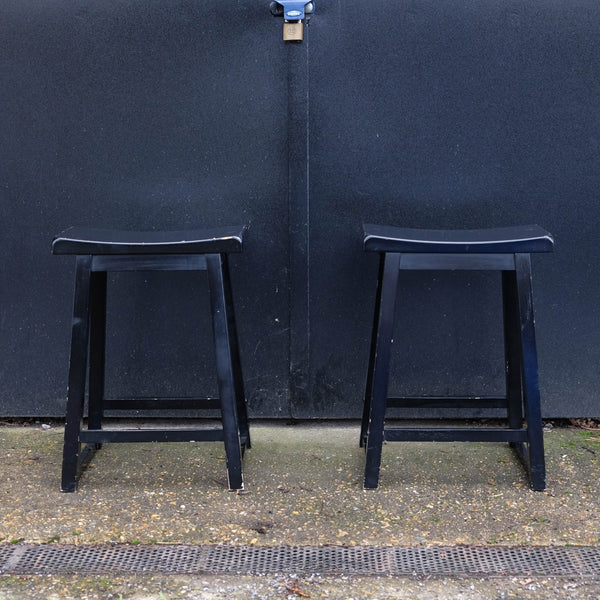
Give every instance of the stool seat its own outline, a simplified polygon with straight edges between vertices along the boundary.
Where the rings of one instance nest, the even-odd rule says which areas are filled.
[[[486,229],[464,230],[436,230],[405,228],[381,225],[363,224],[365,251],[411,253],[522,253],[549,252],[553,250],[553,239],[550,233],[536,225],[531,225]]]
[[[246,226],[228,226],[213,229],[201,230],[171,231],[128,231],[71,227],[55,237],[52,244],[52,253],[61,255],[70,254],[80,255],[91,254],[101,255],[124,254],[192,254],[223,253],[241,253],[243,234]]]

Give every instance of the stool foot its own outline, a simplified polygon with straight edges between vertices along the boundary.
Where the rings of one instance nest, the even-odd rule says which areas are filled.
[[[546,488],[545,462],[543,452],[541,461],[535,457],[535,453],[532,455],[530,447],[525,443],[510,443],[528,476],[530,481],[530,488],[534,491],[544,491]]]
[[[378,464],[375,459],[370,460],[373,464],[367,466],[365,472],[365,476],[364,480],[363,489],[367,490],[370,489],[377,489],[379,484],[379,478],[380,460]]]
[[[530,486],[533,491],[545,491],[546,487],[546,483],[545,468],[543,468],[538,471],[532,470],[530,474]]]

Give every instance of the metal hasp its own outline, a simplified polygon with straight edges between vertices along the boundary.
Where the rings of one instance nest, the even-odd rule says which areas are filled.
[[[303,22],[308,22],[310,16],[314,11],[314,4],[312,1],[298,0],[278,0],[272,2],[270,6],[271,13],[275,16],[280,16],[284,18],[284,22],[283,37],[284,41],[295,41],[299,42],[303,40]]]

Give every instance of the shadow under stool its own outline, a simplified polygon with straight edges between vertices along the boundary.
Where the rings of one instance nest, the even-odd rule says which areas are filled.
[[[545,490],[545,466],[532,291],[530,253],[552,251],[554,243],[550,233],[535,225],[481,230],[423,230],[364,224],[364,250],[379,253],[380,259],[375,311],[361,430],[360,445],[366,449],[364,488],[378,488],[383,441],[448,441],[507,442],[514,448],[528,470],[532,490]],[[399,290],[399,273],[404,270],[429,271],[486,270],[501,271],[506,387],[506,396],[498,399],[429,397],[415,398],[388,398],[391,350],[396,320],[396,301]],[[506,408],[507,427],[416,427],[398,428],[384,427],[387,407],[416,408]]]
[[[241,252],[244,227],[221,227],[213,230],[195,230],[179,232],[134,232],[77,228],[68,229],[54,238],[52,252],[59,255],[76,255],[76,269],[61,488],[65,492],[76,491],[80,469],[102,444],[116,442],[167,442],[224,441],[229,489],[243,489],[242,460],[245,449],[250,447],[250,437],[228,266],[228,254]],[[206,271],[211,309],[219,398],[148,398],[108,399],[104,395],[105,379],[107,274],[114,271]],[[222,428],[138,429],[102,429],[104,410],[161,410],[220,409]],[[82,428],[86,383],[88,388],[88,429]]]

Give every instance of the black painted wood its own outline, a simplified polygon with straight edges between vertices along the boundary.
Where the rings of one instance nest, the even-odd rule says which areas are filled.
[[[243,448],[241,439],[244,432],[249,445],[249,429],[245,409],[240,415],[237,408],[245,404],[245,398],[240,396],[244,391],[235,384],[241,380],[241,373],[235,373],[236,368],[241,368],[238,357],[234,358],[234,349],[238,344],[231,339],[235,330],[232,298],[225,298],[229,290],[224,281],[226,271],[223,265],[226,260],[221,254],[208,254],[207,259],[208,276],[214,337],[218,383],[221,406],[221,416],[226,456],[229,489],[236,490],[243,488],[242,463]]]
[[[553,250],[554,242],[550,233],[536,225],[526,225],[489,229],[460,230],[456,229],[444,230],[405,228],[385,225],[363,224],[364,250],[378,252],[424,253],[428,256],[432,254],[443,253],[475,254],[549,252]]]
[[[402,253],[399,269],[404,270],[473,270],[477,271],[486,270],[493,270],[514,269],[514,257],[508,254],[494,253],[478,254],[471,253],[464,255],[457,254],[456,252],[450,253],[439,253],[435,252],[431,253],[421,252],[423,253]]]
[[[382,271],[381,296],[376,317],[376,335],[372,339],[370,364],[373,370],[372,374],[367,374],[367,380],[371,383],[365,394],[365,405],[370,407],[363,412],[363,421],[361,429],[365,432],[366,438],[365,448],[366,458],[364,488],[376,488],[378,484],[382,447],[384,439],[384,428],[389,380],[392,338],[396,316],[396,303],[398,284],[400,255],[396,253],[383,253],[384,266]]]
[[[461,398],[445,396],[423,396],[414,398],[406,397],[397,398],[393,397],[387,397],[387,404],[388,408],[392,407],[403,408],[409,407],[420,408],[479,408],[483,406],[487,408],[504,408],[506,405],[506,398],[486,397],[481,397]]]
[[[231,247],[232,229],[222,229],[207,235],[172,233],[151,233],[72,230],[55,238],[52,250],[57,254],[76,253],[76,275],[65,433],[63,449],[62,491],[71,492],[76,490],[80,473],[101,444],[111,442],[224,441],[229,489],[243,490],[242,459],[245,449],[250,447],[250,435],[227,258],[227,252]],[[131,271],[136,269],[187,270],[194,268],[207,271],[219,394],[219,399],[184,398],[141,398],[107,399],[105,395],[106,373],[106,339],[107,271]],[[218,409],[222,428],[209,430],[190,427],[181,429],[103,429],[103,419],[106,410],[162,410],[166,408],[174,412],[193,408]],[[86,375],[89,371],[88,417],[87,430],[83,429]],[[241,251],[244,228],[237,228],[233,252]],[[202,256],[203,261],[190,261],[185,253]]]
[[[530,472],[531,486],[534,490],[544,490],[546,481],[541,413],[537,352],[535,333],[535,329],[530,256],[526,254],[517,254],[515,258],[516,262],[515,274],[518,299],[518,308],[520,331],[520,344],[523,408],[527,426],[527,455],[523,457],[528,463]]]
[[[83,416],[83,407],[85,399],[86,376],[89,336],[91,256],[77,256],[76,263],[75,288],[73,304],[73,313],[69,368],[67,405],[65,419],[61,489],[66,492],[76,491],[78,471],[80,460],[80,448],[79,433]],[[98,412],[92,409],[92,421],[96,424]],[[97,370],[93,369],[91,374],[95,376]]]
[[[125,255],[121,254],[113,255],[94,255],[92,266],[93,271],[107,272],[108,271],[163,271],[207,271],[206,257],[202,255],[184,254],[171,254],[167,252],[167,255],[149,254],[141,254]]]
[[[383,441],[507,441],[516,451],[528,470],[532,489],[538,491],[546,489],[545,466],[531,276],[530,252],[548,252],[553,250],[554,241],[551,235],[538,227],[521,227],[490,230],[488,237],[483,230],[471,231],[460,230],[440,231],[406,229],[365,225],[363,229],[364,249],[379,254],[381,264],[375,306],[375,313],[359,444],[366,450],[364,488],[369,489],[378,488]],[[482,396],[463,399],[422,397],[390,397],[388,393],[392,347],[395,331],[397,295],[406,292],[403,283],[399,286],[399,272],[406,269],[429,270],[433,268],[454,271],[486,268],[500,270],[502,274],[502,294],[506,388],[501,404],[508,426],[503,428],[486,428],[474,423],[469,427],[434,427],[423,425],[411,428],[385,427],[386,409],[393,407],[425,409],[422,418],[431,418],[431,408],[445,409],[450,408],[488,409],[499,404],[497,399],[489,399]],[[404,345],[405,337],[402,328],[396,334],[396,347]],[[402,323],[412,320],[413,315],[401,313]],[[408,265],[401,266],[405,255],[415,259]],[[490,256],[503,257],[507,260],[490,261]],[[473,246],[482,250],[483,255],[474,251]]]
[[[424,429],[412,428],[401,428],[391,427],[384,430],[384,439],[389,442],[400,441],[408,441],[425,442],[429,441],[450,442],[510,442],[512,443],[528,441],[527,432],[522,429],[498,428],[443,428],[445,427]]]
[[[106,410],[133,410],[138,411],[161,410],[171,410],[174,408],[178,410],[195,409],[203,409],[216,410],[220,409],[220,402],[219,398],[191,398],[188,397],[184,398],[104,398],[103,405]]]
[[[105,430],[100,429],[98,430],[83,430],[80,434],[80,442],[88,444],[123,443],[176,442],[207,441],[224,442],[224,434],[222,429],[187,429],[189,430],[155,429]]]
[[[196,254],[241,252],[245,226],[231,226],[204,230],[174,231],[132,231],[97,229],[78,227],[71,227],[55,237],[52,243],[52,254],[135,255]]]

